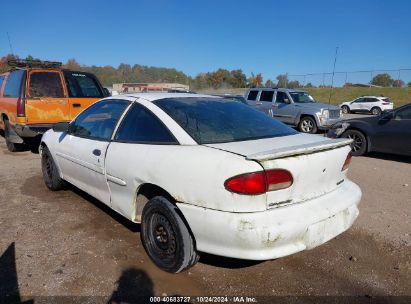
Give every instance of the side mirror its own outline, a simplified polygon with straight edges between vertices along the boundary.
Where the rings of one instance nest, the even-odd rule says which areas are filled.
[[[106,88],[104,87],[103,89],[105,97],[107,97],[111,96],[111,95],[110,91]]]
[[[290,100],[288,98],[284,98],[284,102],[288,104],[290,103]]]
[[[394,118],[394,113],[392,112],[388,112],[386,113],[382,113],[380,117],[381,120],[392,120],[390,119]]]
[[[69,128],[69,123],[67,122],[59,122],[61,123],[57,123],[52,126],[53,131],[56,132],[68,132]]]

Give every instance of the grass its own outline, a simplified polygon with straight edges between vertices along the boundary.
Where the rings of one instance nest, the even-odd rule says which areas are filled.
[[[411,87],[403,88],[383,88],[351,87],[333,88],[331,99],[331,104],[339,104],[345,101],[349,101],[361,96],[369,95],[374,96],[378,96],[383,95],[390,98],[394,103],[394,108],[411,102]],[[328,104],[330,93],[330,88],[302,88],[301,90],[307,91],[317,100]],[[207,93],[212,94],[225,93],[243,95],[248,88],[237,88],[235,89],[218,89],[216,90],[212,89],[200,90],[201,93]]]

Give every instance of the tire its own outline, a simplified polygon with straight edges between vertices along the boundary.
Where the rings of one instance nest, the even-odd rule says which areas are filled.
[[[382,109],[378,107],[374,107],[371,109],[371,113],[374,115],[378,115],[377,116],[381,115],[382,110],[380,110]]]
[[[178,212],[178,208],[163,197],[158,196],[153,198],[144,206],[142,214],[141,232],[140,235],[144,247],[151,260],[161,269],[167,272],[174,273],[178,273],[193,266],[198,261],[199,257],[195,248],[195,241],[188,228],[181,217]]]
[[[341,107],[342,113],[345,114],[349,114],[350,112],[350,110],[348,106],[345,105]]]
[[[4,135],[6,143],[7,149],[11,152],[16,152],[23,151],[25,147],[25,145],[23,144],[14,143],[9,140],[9,136],[11,128],[10,125],[9,121],[6,119],[4,121],[5,128]]]
[[[316,133],[317,131],[317,127],[316,122],[313,117],[308,116],[302,117],[299,123],[298,128],[301,131],[299,132],[308,133]]]
[[[48,148],[46,146],[43,148],[42,155],[41,163],[42,169],[43,179],[48,189],[52,190],[53,191],[57,191],[63,189],[65,185],[65,181],[61,178],[57,167]]]
[[[357,130],[348,130],[343,133],[341,137],[353,139],[353,143],[350,144],[352,153],[352,155],[356,156],[360,156],[365,154],[367,149],[367,143],[366,136],[361,132]]]

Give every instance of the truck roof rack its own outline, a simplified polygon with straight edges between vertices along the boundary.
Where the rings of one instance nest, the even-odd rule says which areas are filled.
[[[41,68],[54,68],[61,67],[63,63],[59,62],[51,61],[31,60],[19,59],[16,59],[12,60],[8,60],[8,65],[14,68],[30,68],[34,67]]]

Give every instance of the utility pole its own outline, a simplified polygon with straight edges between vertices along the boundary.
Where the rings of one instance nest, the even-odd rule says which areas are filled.
[[[331,101],[332,91],[333,93],[333,87],[334,79],[335,69],[337,58],[338,51],[338,47],[336,47],[335,56],[333,68],[332,78],[331,87],[329,98],[329,105]]]
[[[6,32],[8,39],[10,50],[12,55],[14,55],[14,52],[12,46],[10,37],[8,32]]]

